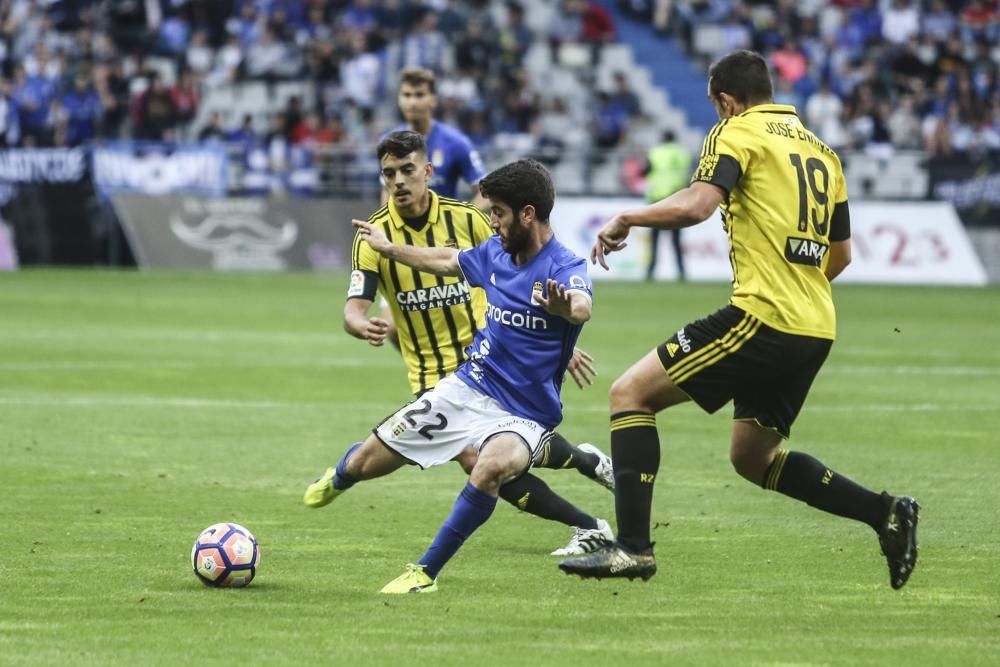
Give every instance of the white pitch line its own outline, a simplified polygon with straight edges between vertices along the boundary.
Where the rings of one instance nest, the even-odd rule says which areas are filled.
[[[818,405],[810,406],[808,400],[802,412],[816,411],[821,412],[948,412],[993,412],[1000,411],[1000,403],[992,405],[963,405],[913,404],[882,404],[860,405]]]
[[[1000,376],[1000,368],[987,366],[891,366],[869,365],[846,365],[832,364],[824,369],[823,373],[869,375],[917,375],[940,376],[974,376],[987,377]]]
[[[109,335],[111,339],[164,340],[217,343],[239,341],[243,342],[311,344],[321,344],[336,347],[349,344],[338,332],[324,333],[286,332],[271,332],[228,330],[138,329],[120,328]],[[52,329],[0,331],[0,337],[6,340],[67,340],[78,341],[90,338],[109,339],[108,329],[77,327],[71,331]]]
[[[918,359],[932,359],[943,360],[954,359],[958,356],[954,350],[939,349],[909,349],[902,353],[898,347],[873,347],[838,345],[834,344],[833,355],[856,357],[895,358],[902,356],[911,356]],[[995,360],[1000,360],[1000,353],[989,350],[977,350],[977,357],[982,359]]]
[[[186,397],[127,396],[107,395],[103,396],[48,397],[18,396],[0,396],[0,406],[75,408],[132,407],[182,409],[244,409],[261,410],[330,409],[360,411],[368,410],[380,414],[386,413],[396,406],[400,406],[407,400],[403,396],[398,403],[387,401],[354,402],[330,401],[285,401],[230,399],[223,398],[213,399]],[[909,404],[881,404],[811,405],[807,403],[803,412],[826,412],[849,413],[855,412],[882,413],[886,412],[921,413],[948,412],[952,413],[991,412],[1000,410],[1000,405],[936,404],[931,403]],[[607,406],[591,406],[567,409],[566,414],[571,420],[573,413],[607,413]]]
[[[138,396],[132,397],[110,396],[70,397],[65,398],[0,396],[0,405],[17,406],[75,408],[126,407],[174,408],[191,409],[327,409],[334,408],[352,410],[370,409],[385,412],[385,407],[373,403],[345,403],[338,401],[323,402],[309,401],[300,402],[232,399],[205,399],[197,398]]]
[[[402,366],[397,355],[390,358],[380,359],[341,358],[333,359],[301,359],[245,362],[237,361],[180,361],[176,360],[150,361],[103,360],[96,361],[10,362],[0,362],[0,371],[123,370],[176,369],[209,369],[214,368],[237,369],[270,368],[394,368]]]

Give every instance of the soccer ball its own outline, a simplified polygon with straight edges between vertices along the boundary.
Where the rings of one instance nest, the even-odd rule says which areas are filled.
[[[245,528],[235,523],[218,523],[207,528],[197,537],[192,550],[192,565],[195,575],[206,585],[218,587],[241,587],[249,585],[253,579],[260,561],[260,551],[256,538]]]

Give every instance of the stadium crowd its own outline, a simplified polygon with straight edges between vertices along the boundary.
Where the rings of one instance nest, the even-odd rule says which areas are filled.
[[[581,130],[590,156],[628,146],[630,128],[648,120],[625,72],[602,84],[587,65],[575,69],[587,97],[571,101],[550,89],[524,61],[534,45],[548,46],[554,64],[566,43],[589,51],[590,66],[600,61],[602,46],[617,39],[614,18],[603,4],[589,0],[545,0],[546,25],[530,24],[526,16],[540,7],[522,0],[0,0],[0,142],[8,146],[71,146],[118,138],[164,141],[220,141],[274,165],[303,163],[316,153],[359,162],[385,129],[397,123],[394,74],[404,66],[423,66],[437,72],[438,118],[464,130],[481,151],[510,145],[551,165],[580,145],[568,145],[567,130]],[[1000,99],[997,0],[776,0],[616,0],[630,14],[682,39],[691,55],[706,62],[734,48],[753,48],[766,54],[776,76],[776,101],[796,105],[819,135],[835,148],[890,153],[896,149],[926,150],[932,155],[1000,148]],[[201,107],[214,90],[248,82],[268,86],[262,109]],[[293,82],[303,83],[300,95],[274,96],[274,87]]]
[[[708,61],[737,48],[752,48],[766,55],[773,70],[777,102],[796,105],[804,113],[808,123],[831,147],[887,153],[895,149],[918,149],[935,155],[1000,149],[1000,24],[997,0],[782,0],[762,2],[751,0],[617,0],[623,8],[637,18],[651,21],[660,32],[681,37],[689,52]]]
[[[596,60],[601,45],[615,38],[611,14],[599,4],[585,0],[562,0],[554,10],[552,28],[544,35],[525,26],[525,6],[514,1],[453,0],[0,0],[0,58],[4,63],[0,87],[0,137],[7,146],[71,146],[102,139],[186,140],[220,139],[240,145],[260,144],[281,152],[285,147],[333,145],[343,148],[373,144],[389,120],[396,120],[394,72],[405,66],[423,66],[438,73],[439,118],[462,128],[481,147],[502,133],[533,135],[540,152],[557,160],[567,103],[558,97],[543,96],[524,69],[525,54],[534,43],[548,43],[554,50],[567,41],[589,46]],[[294,96],[264,121],[250,114],[199,113],[199,106],[211,89],[239,82],[263,82],[270,86],[291,81],[308,82],[307,94]],[[624,84],[602,93],[589,121],[601,147],[620,142],[631,118],[640,113],[635,97]]]

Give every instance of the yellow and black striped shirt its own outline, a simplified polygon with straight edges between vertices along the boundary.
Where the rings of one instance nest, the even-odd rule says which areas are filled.
[[[408,370],[408,379],[413,393],[419,393],[431,388],[466,360],[465,348],[472,342],[475,332],[484,325],[485,295],[480,288],[470,288],[463,278],[441,277],[418,271],[381,256],[356,234],[353,245],[352,270],[377,273],[379,289],[389,303],[399,334],[400,347]],[[486,215],[470,204],[438,195],[432,191],[427,224],[417,232],[406,224],[391,201],[371,216],[368,221],[379,226],[393,243],[424,247],[450,246],[460,249],[474,247],[494,234]]]
[[[839,157],[801,123],[793,106],[764,103],[717,124],[706,137],[700,160],[691,180],[715,183],[729,193],[722,205],[723,223],[729,240],[733,279],[732,303],[772,327],[787,333],[834,339],[836,322],[830,284],[824,273],[830,241],[843,241],[850,236],[846,184]]]

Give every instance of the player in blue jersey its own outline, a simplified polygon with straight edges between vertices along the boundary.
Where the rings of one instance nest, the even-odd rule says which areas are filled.
[[[398,104],[406,122],[383,135],[382,140],[394,132],[409,130],[419,133],[424,139],[429,162],[433,165],[433,173],[429,188],[441,197],[466,200],[458,195],[458,180],[463,179],[471,188],[472,198],[467,201],[485,212],[489,204],[479,191],[478,182],[485,173],[481,157],[467,136],[459,129],[434,119],[433,115],[437,104],[435,72],[424,68],[413,67],[403,69],[399,76]],[[399,348],[398,331],[387,303],[382,301],[382,319],[387,323],[386,337],[394,347]],[[382,205],[388,203],[388,191],[383,180]]]
[[[497,234],[474,248],[420,247],[392,244],[379,227],[357,219],[353,223],[370,246],[385,257],[429,274],[464,277],[470,285],[484,288],[488,300],[486,326],[478,331],[470,349],[470,359],[431,390],[384,420],[363,443],[358,443],[343,456],[325,493],[328,503],[356,483],[388,474],[409,463],[425,468],[449,462],[471,445],[479,452],[469,480],[426,554],[381,591],[385,593],[434,592],[438,573],[469,536],[492,515],[501,485],[520,477],[539,459],[563,413],[559,393],[575,343],[592,310],[592,290],[585,262],[556,240],[548,220],[554,201],[554,188],[548,172],[536,161],[522,160],[498,169],[482,180],[482,188],[491,205],[491,225]]]
[[[458,180],[463,180],[471,187],[472,193],[471,203],[484,211],[488,205],[479,191],[478,183],[485,173],[481,157],[469,138],[459,129],[434,119],[433,114],[437,104],[435,75],[431,70],[420,68],[405,68],[399,76],[398,103],[406,122],[390,131],[412,130],[422,135],[427,146],[429,159],[435,170],[429,187],[441,197],[466,200],[458,194]],[[386,192],[383,188],[383,205],[385,201]]]

